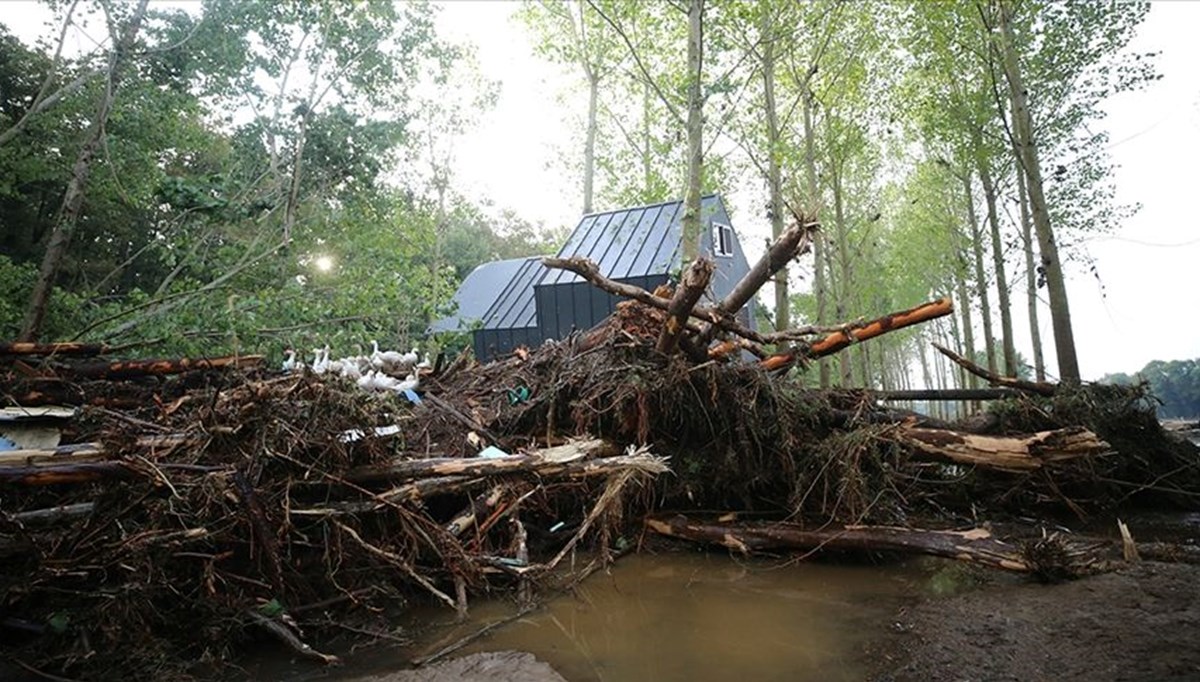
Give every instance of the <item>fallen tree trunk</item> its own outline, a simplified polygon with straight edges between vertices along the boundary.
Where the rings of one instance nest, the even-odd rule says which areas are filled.
[[[38,343],[28,342],[0,343],[0,355],[44,356],[49,355],[64,355],[91,356],[104,354],[108,349],[104,344],[92,344],[77,342]]]
[[[485,486],[495,480],[484,476],[445,476],[415,480],[372,495],[372,499],[361,502],[335,502],[322,507],[289,509],[289,514],[304,516],[319,516],[358,513],[387,509],[391,505],[403,502],[418,502],[433,496],[465,492]],[[666,458],[644,453],[635,453],[580,461],[557,462],[549,461],[535,467],[515,471],[511,473],[535,475],[541,481],[588,478],[613,474],[628,470],[653,475],[669,471]]]
[[[1112,452],[1111,446],[1090,431],[1081,427],[1073,427],[1019,436],[1000,436],[980,435],[937,429],[910,427],[905,426],[895,430],[889,437],[907,446],[922,456],[945,462],[976,466],[1013,473],[1025,473],[1038,470],[1057,462],[1108,454]]]
[[[88,482],[108,478],[125,478],[134,475],[134,471],[126,463],[118,461],[102,461],[100,462],[84,462],[43,466],[12,466],[0,468],[0,483],[9,483],[34,486]]]
[[[1044,396],[1051,396],[1057,391],[1057,385],[1044,382],[1032,382],[1012,377],[1001,376],[979,366],[973,362],[950,350],[934,342],[933,347],[964,369],[972,374],[988,381],[990,385],[1018,390]]]
[[[945,316],[953,312],[953,306],[949,298],[941,298],[934,301],[928,302],[907,310],[889,314],[866,323],[854,325],[847,324],[805,347],[770,356],[760,361],[760,366],[769,371],[786,369],[803,359],[817,358],[835,353],[857,342],[865,341],[899,329]]]
[[[706,523],[677,514],[646,517],[645,524],[649,529],[661,535],[722,546],[744,553],[773,549],[853,551],[884,551],[945,557],[1017,572],[1028,572],[1033,569],[1021,555],[1019,548],[996,539],[987,529],[977,528],[966,531],[937,531],[884,526],[849,526],[818,529],[805,529],[797,524],[780,522],[754,522]]]
[[[988,389],[925,389],[877,391],[873,394],[881,401],[957,401],[998,400],[1012,398],[1022,394],[1020,392],[1004,388],[992,388]]]
[[[208,369],[246,368],[260,366],[263,362],[266,356],[258,355],[194,359],[187,358],[173,359],[141,360],[122,361],[109,363],[95,363],[67,368],[60,372],[63,376],[81,379],[103,379],[108,380],[152,376],[163,376]]]
[[[344,478],[355,483],[366,483],[417,478],[455,476],[484,476],[526,471],[546,471],[548,465],[561,465],[589,457],[597,457],[619,453],[618,447],[610,442],[599,439],[593,439],[540,450],[528,455],[515,455],[493,458],[463,457],[418,459],[395,462],[386,466],[367,467],[350,471]]]

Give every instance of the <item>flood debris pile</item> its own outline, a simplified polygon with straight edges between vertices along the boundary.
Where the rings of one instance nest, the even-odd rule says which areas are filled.
[[[464,612],[474,594],[503,592],[527,604],[548,587],[574,583],[650,533],[723,546],[735,551],[920,552],[1055,578],[1104,569],[1116,546],[1047,533],[1013,541],[979,526],[983,514],[1085,513],[1114,503],[1160,496],[1189,503],[1198,491],[1196,452],[1172,441],[1164,451],[1143,399],[1113,397],[1100,388],[1038,387],[976,426],[950,425],[884,406],[869,392],[807,390],[790,370],[821,356],[952,311],[944,298],[872,320],[765,333],[745,327],[734,315],[780,267],[807,249],[815,224],[799,218],[723,301],[701,304],[713,267],[702,258],[685,268],[677,288],[650,292],[605,279],[588,260],[547,260],[627,299],[598,327],[482,365],[465,356],[420,374],[420,391],[367,393],[339,374],[267,372],[261,357],[119,362],[101,358],[106,349],[75,344],[0,347],[5,401],[15,421],[50,422],[58,438],[0,454],[0,655],[20,667],[79,678],[117,669],[160,679],[211,672],[240,647],[266,637],[317,661],[334,662],[325,645],[338,631],[395,640],[386,615],[416,599]],[[37,411],[45,405],[70,406],[78,412]]]
[[[643,448],[625,448],[597,439],[557,439],[552,447],[445,451],[489,432],[462,425],[469,418],[431,394],[418,406],[390,394],[370,395],[340,377],[265,372],[258,357],[202,363],[163,362],[140,377],[126,367],[121,379],[74,381],[40,375],[41,393],[79,407],[73,418],[31,407],[7,410],[26,424],[51,422],[69,443],[0,452],[0,653],[15,666],[83,678],[120,671],[158,680],[219,670],[239,646],[266,638],[280,641],[302,656],[329,663],[337,660],[309,644],[341,631],[395,639],[385,616],[417,598],[465,610],[469,596],[497,588],[531,591],[534,585],[573,579],[590,567],[581,560],[567,576],[554,571],[577,548],[616,552],[626,503],[632,505],[644,479],[667,470],[666,461]],[[57,346],[49,360],[27,353],[5,356],[9,365],[69,375],[89,360],[63,361]],[[9,382],[29,397],[29,379]],[[135,392],[144,397],[136,407],[122,401]]]

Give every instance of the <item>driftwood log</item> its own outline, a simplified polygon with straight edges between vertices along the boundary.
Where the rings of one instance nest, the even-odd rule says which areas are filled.
[[[756,551],[785,549],[816,551],[881,551],[940,556],[1012,571],[1028,572],[1033,569],[1022,556],[1018,547],[998,540],[987,529],[977,528],[965,531],[940,531],[881,526],[847,526],[807,529],[797,524],[780,522],[705,522],[677,515],[653,515],[645,518],[646,527],[661,535],[703,543],[719,545],[746,554]]]
[[[1042,469],[1055,463],[1082,458],[1105,455],[1112,452],[1111,446],[1087,429],[1076,427],[1040,432],[1028,435],[1006,436],[979,435],[946,430],[903,426],[896,429],[889,437],[907,446],[920,456],[950,463],[975,466],[1012,473],[1026,473]]]

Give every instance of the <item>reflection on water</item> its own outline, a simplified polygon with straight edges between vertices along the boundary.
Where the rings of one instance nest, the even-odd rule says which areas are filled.
[[[865,647],[888,635],[897,607],[909,596],[930,588],[929,573],[912,565],[854,566],[811,563],[774,564],[759,560],[740,561],[718,554],[632,555],[621,560],[608,575],[596,574],[577,590],[577,596],[561,596],[523,619],[503,627],[461,652],[526,650],[549,663],[571,682],[626,680],[861,680],[879,664],[870,660]],[[472,622],[421,646],[427,651],[437,650],[443,643],[512,611],[511,605],[492,603],[473,607]]]

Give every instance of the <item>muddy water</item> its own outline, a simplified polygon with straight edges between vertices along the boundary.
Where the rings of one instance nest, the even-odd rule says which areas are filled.
[[[607,575],[595,574],[572,596],[561,596],[527,617],[502,627],[459,653],[519,650],[533,653],[571,681],[645,680],[702,682],[706,680],[861,680],[881,667],[874,654],[879,644],[890,636],[897,607],[918,596],[962,586],[962,581],[945,574],[943,562],[912,562],[882,566],[831,565],[810,562],[781,564],[758,560],[740,561],[718,554],[671,554],[626,556]],[[407,653],[418,657],[512,612],[512,604],[486,603],[473,607],[471,623],[445,629]]]

